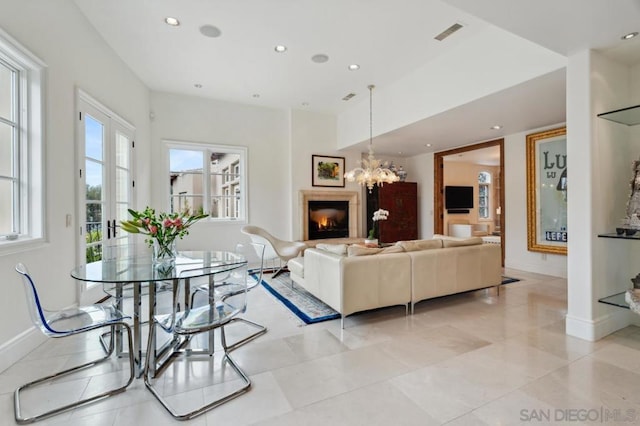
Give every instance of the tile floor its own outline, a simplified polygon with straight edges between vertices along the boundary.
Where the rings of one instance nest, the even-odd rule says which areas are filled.
[[[418,303],[414,316],[404,316],[404,307],[393,307],[347,317],[346,329],[340,330],[339,320],[305,326],[260,286],[251,292],[247,317],[270,327],[266,335],[232,353],[254,382],[251,392],[187,423],[195,425],[456,425],[570,424],[640,424],[640,328],[629,327],[594,343],[564,335],[564,317],[566,310],[566,279],[508,270],[507,274],[523,281],[503,286],[498,297],[493,289]],[[124,394],[45,420],[38,424],[91,425],[155,425],[176,424],[137,379]],[[49,341],[0,375],[0,425],[13,425],[12,393],[17,385],[88,356],[101,353],[95,336],[73,340]],[[196,376],[210,377],[210,365],[201,361],[175,362],[157,383],[178,407],[188,407],[215,393],[218,388]],[[25,403],[37,401],[37,407],[92,391],[95,387],[122,378],[121,359],[87,375],[61,380],[38,393],[27,394]],[[197,387],[185,393],[184,384]],[[246,331],[229,329],[230,334]]]

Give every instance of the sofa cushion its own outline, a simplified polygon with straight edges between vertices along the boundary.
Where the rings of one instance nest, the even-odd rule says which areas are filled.
[[[368,247],[360,245],[352,245],[348,247],[347,252],[349,257],[358,256],[362,256],[379,254],[383,254],[400,253],[404,252],[403,248],[399,246],[390,246],[382,248],[376,247]]]
[[[444,248],[465,246],[480,245],[484,243],[481,237],[472,237],[470,238],[466,238],[444,239],[442,241]]]
[[[430,240],[422,240],[400,241],[395,244],[403,249],[403,250],[408,252],[413,251],[427,250],[434,249],[442,248],[443,244],[442,240],[436,239]]]
[[[287,266],[292,274],[294,274],[301,278],[305,277],[304,276],[304,264],[303,257],[297,257],[292,259],[291,259],[287,262]]]
[[[404,248],[400,246],[394,245],[390,246],[384,247],[380,253],[381,254],[400,253],[405,252]]]
[[[330,244],[318,243],[315,248],[321,250],[329,251],[329,252],[340,255],[344,255],[347,254],[347,245],[345,244]]]
[[[372,255],[380,253],[384,249],[380,248],[376,248],[366,247],[359,245],[352,245],[347,248],[347,253],[349,257],[357,256],[361,256]]]

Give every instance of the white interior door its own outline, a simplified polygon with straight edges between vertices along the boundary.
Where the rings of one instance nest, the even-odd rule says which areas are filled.
[[[120,230],[120,221],[127,219],[128,210],[133,201],[135,183],[133,173],[134,128],[109,110],[98,103],[83,92],[79,92],[78,103],[78,145],[77,149],[79,186],[78,215],[80,223],[76,264],[84,264],[102,260],[105,250],[113,246],[128,244],[129,234]],[[104,297],[101,285],[88,283],[80,287],[80,303],[92,303]]]

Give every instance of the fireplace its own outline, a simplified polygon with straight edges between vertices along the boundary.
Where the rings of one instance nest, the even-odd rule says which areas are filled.
[[[343,238],[349,236],[349,205],[348,201],[308,201],[308,210],[309,214],[308,221],[308,239]]]
[[[358,193],[353,191],[311,190],[301,190],[299,194],[300,228],[300,234],[304,240],[347,237],[352,238],[358,237],[360,223],[359,218],[360,207]],[[324,215],[327,219],[315,219]],[[315,225],[311,222],[320,222]]]

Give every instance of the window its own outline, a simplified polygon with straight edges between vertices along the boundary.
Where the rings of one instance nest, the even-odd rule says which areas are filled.
[[[191,144],[176,142],[167,142],[169,157],[169,182],[170,208],[172,212],[188,211],[192,213],[201,212],[209,214],[212,219],[225,220],[243,220],[247,217],[246,210],[246,149],[235,147],[205,144]]]
[[[0,29],[0,245],[44,237],[44,199],[42,179],[43,173],[42,145],[43,123],[42,104],[44,64]]]
[[[479,192],[479,207],[478,214],[480,219],[489,219],[490,195],[491,174],[487,172],[480,172],[478,176]]]

